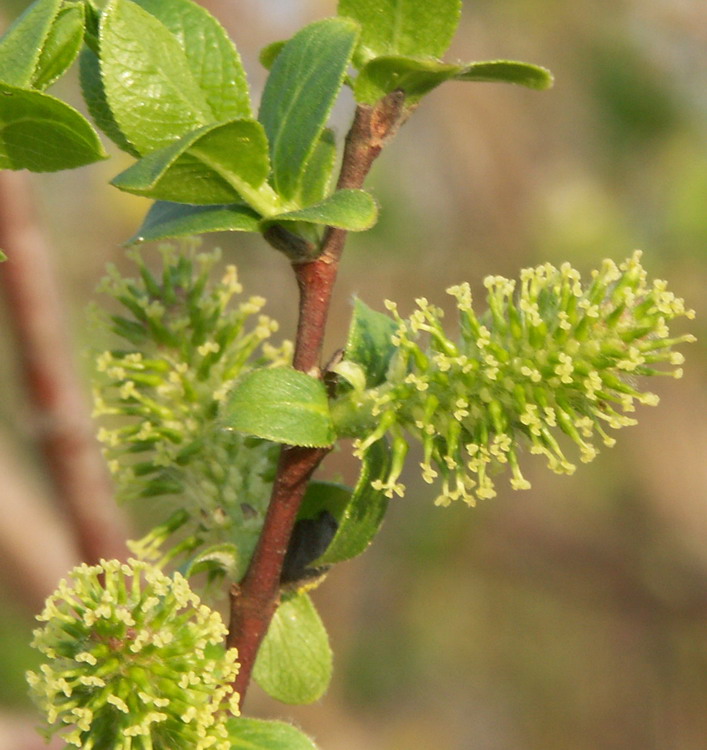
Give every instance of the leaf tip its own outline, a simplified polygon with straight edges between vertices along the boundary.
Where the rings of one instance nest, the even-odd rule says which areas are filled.
[[[537,90],[548,90],[554,86],[555,80],[553,73],[547,68],[540,66],[535,66],[538,72],[538,79]]]

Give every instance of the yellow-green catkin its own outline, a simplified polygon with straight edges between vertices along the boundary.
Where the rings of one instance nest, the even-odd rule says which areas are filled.
[[[139,254],[132,254],[139,274],[129,279],[112,268],[101,289],[119,303],[121,313],[101,318],[116,338],[116,346],[98,355],[94,392],[95,412],[101,423],[99,434],[122,501],[167,496],[179,499],[175,505],[160,499],[157,506],[164,514],[163,532],[134,547],[136,554],[148,558],[179,525],[183,539],[172,554],[194,553],[205,539],[212,544],[228,541],[239,547],[235,565],[246,565],[261,526],[275,469],[277,446],[223,429],[219,419],[219,409],[233,381],[251,368],[290,363],[291,345],[272,346],[268,341],[277,328],[276,322],[261,313],[264,298],[243,296],[234,265],[216,274],[219,252],[202,253],[193,241],[179,248],[164,246],[161,272],[155,274]],[[240,568],[228,572],[238,578]]]
[[[564,451],[571,442],[578,448],[580,461],[589,462],[598,454],[597,442],[610,447],[616,441],[609,432],[635,423],[636,404],[656,405],[659,397],[637,385],[640,377],[660,375],[681,378],[683,355],[672,347],[695,339],[690,333],[672,338],[667,325],[675,318],[695,316],[659,279],[648,283],[639,250],[619,266],[607,259],[586,284],[567,262],[558,268],[548,264],[521,271],[520,283],[497,276],[485,278],[488,310],[481,318],[476,316],[468,283],[446,290],[456,299],[461,335],[453,341],[442,328],[442,311],[424,299],[417,299],[417,309],[408,319],[401,318],[394,303],[386,303],[399,325],[392,339],[397,350],[389,366],[386,382],[364,393],[352,393],[360,409],[370,409],[376,426],[367,437],[356,442],[359,455],[386,433],[393,434],[393,453],[404,454],[402,435],[416,437],[423,445],[422,475],[426,482],[440,484],[436,504],[446,505],[458,498],[470,504],[496,494],[493,476],[507,468],[513,489],[527,489],[530,485],[519,467],[522,451],[542,455],[553,472],[571,474],[576,468]],[[377,485],[390,496],[404,493],[399,480],[403,461],[396,461],[389,477]]]
[[[238,671],[237,652],[222,646],[227,631],[218,613],[203,605],[180,573],[169,576],[144,561],[130,560],[126,563],[105,560],[94,566],[80,565],[58,587],[37,619],[45,624],[34,632],[33,644],[46,659],[37,672],[27,673],[32,695],[45,714],[47,737],[59,732],[67,747],[99,750],[231,750],[225,720],[238,712],[238,696],[230,687]]]

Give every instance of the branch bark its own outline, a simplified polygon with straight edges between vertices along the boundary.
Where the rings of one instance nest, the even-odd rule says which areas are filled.
[[[240,669],[234,685],[242,704],[249,685],[257,652],[279,602],[281,569],[288,544],[309,479],[330,449],[295,447],[283,447],[268,509],[259,542],[244,578],[231,589],[231,613],[227,646],[238,648]],[[299,314],[293,363],[295,368],[316,377],[321,377],[320,362],[326,324],[339,263],[346,239],[346,231],[330,227],[326,230],[319,255],[314,260],[302,255],[298,247],[284,248],[278,245],[293,261],[293,268],[300,292]],[[402,92],[393,92],[374,106],[359,105],[346,140],[341,171],[337,185],[337,189],[362,187],[370,168],[387,141],[393,137],[408,115]]]
[[[6,300],[10,323],[18,345],[25,387],[34,410],[34,432],[54,484],[56,495],[69,519],[81,557],[87,562],[96,562],[101,558],[124,558],[127,552],[124,541],[127,535],[124,521],[115,504],[110,480],[96,440],[84,389],[77,374],[71,354],[73,350],[67,332],[64,310],[57,290],[49,249],[38,226],[26,174],[3,171],[0,175],[0,244],[9,258],[0,268],[0,283]]]

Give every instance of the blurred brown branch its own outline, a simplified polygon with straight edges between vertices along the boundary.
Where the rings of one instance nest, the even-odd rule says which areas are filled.
[[[34,412],[30,430],[37,442],[54,485],[56,496],[70,522],[81,557],[89,563],[104,557],[125,557],[125,524],[114,502],[109,477],[95,437],[85,391],[77,375],[63,307],[52,270],[51,253],[39,228],[26,174],[5,171],[0,174],[0,245],[10,259],[0,267],[0,288],[6,300],[8,316],[18,347],[24,384]]]
[[[56,508],[50,506],[44,489],[27,470],[18,451],[6,434],[0,433],[0,474],[3,478],[0,502],[2,509],[2,521],[0,525],[0,566],[2,582],[29,613],[41,610],[45,598],[53,591],[60,577],[78,562],[78,552],[71,538],[71,531],[65,519],[61,518]]]

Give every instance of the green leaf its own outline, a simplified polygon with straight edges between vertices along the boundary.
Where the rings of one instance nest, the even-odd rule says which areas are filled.
[[[84,40],[86,44],[94,53],[98,54],[99,48],[99,34],[101,11],[95,3],[95,0],[83,0],[85,19],[85,29]]]
[[[302,177],[302,183],[299,196],[299,203],[303,206],[310,206],[318,203],[329,195],[337,156],[335,139],[333,131],[327,128],[323,132],[308,162]]]
[[[220,23],[206,10],[190,0],[133,0],[140,6],[154,16],[166,26],[183,48],[189,67],[198,86],[204,94],[211,111],[214,121],[224,121],[239,118],[252,118],[250,95],[245,72],[239,55],[232,41]]]
[[[96,53],[88,48],[84,48],[79,57],[79,74],[82,93],[90,114],[98,127],[122,150],[136,157],[140,156],[138,150],[129,141],[118,125],[107,100],[100,68],[100,62]]]
[[[166,146],[187,133],[215,121],[205,94],[199,86],[183,48],[173,34],[155,17],[130,0],[110,0],[101,17],[100,40],[101,71],[106,98],[119,129],[142,155]]]
[[[305,519],[316,519],[324,510],[332,515],[338,524],[343,516],[345,510],[351,499],[352,489],[341,484],[317,480],[311,480],[308,485],[297,516],[298,520]]]
[[[147,155],[112,180],[112,184],[122,190],[155,199],[203,205],[231,203],[245,201],[261,214],[274,213],[277,197],[266,182],[269,171],[268,148],[262,126],[255,120],[242,119],[224,123],[208,125],[191,132],[169,145]]]
[[[226,723],[232,750],[318,750],[312,740],[305,735],[292,725],[279,721],[270,721],[240,717],[227,719]]]
[[[39,172],[70,169],[107,158],[98,136],[82,115],[65,103],[42,92],[27,90],[0,84],[0,169],[27,169]]]
[[[365,191],[354,189],[339,190],[329,197],[317,204],[297,210],[270,216],[261,224],[266,227],[274,223],[299,222],[305,222],[318,225],[332,226],[350,231],[365,231],[375,224],[377,217],[377,206],[371,195]]]
[[[289,367],[278,367],[251,371],[237,382],[228,397],[224,412],[224,426],[240,432],[280,443],[312,447],[325,447],[331,445],[335,439],[326,390],[322,382],[306,374]]]
[[[4,262],[8,260],[8,256],[1,250],[0,251],[0,262]]]
[[[289,704],[304,704],[316,701],[324,694],[330,682],[332,671],[332,655],[326,631],[307,593],[300,593],[290,598],[283,599],[272,620],[257,656],[253,672],[254,679],[271,697]]]
[[[287,201],[297,197],[307,164],[317,144],[341,87],[358,35],[357,25],[351,20],[333,18],[312,23],[300,31],[285,45],[275,61],[263,93],[258,119],[263,123],[269,142],[275,190]]]
[[[463,70],[463,66],[443,63],[436,60],[399,56],[381,56],[370,61],[361,71],[354,84],[355,99],[360,103],[373,104],[390,92],[399,89],[405,91],[407,105],[416,104],[427,93],[445,81],[450,79]]]
[[[381,56],[370,61],[361,71],[354,84],[355,99],[360,103],[373,104],[390,92],[399,89],[405,91],[407,105],[414,105],[427,93],[448,80],[499,82],[513,83],[536,89],[545,89],[552,85],[552,76],[546,69],[526,63],[511,61],[490,61],[456,65],[444,63],[434,60],[399,56]]]
[[[313,566],[327,565],[348,560],[364,552],[380,529],[390,500],[381,492],[370,485],[376,479],[386,480],[390,469],[391,453],[387,441],[383,439],[372,444],[364,456],[360,473],[356,486],[350,496],[349,501],[338,516],[336,512],[340,497],[335,493],[331,499],[335,501],[330,511],[339,524],[336,534],[324,554],[312,563]]]
[[[149,210],[139,230],[125,244],[132,244],[220,231],[243,231],[258,232],[260,216],[243,204],[199,206],[161,201],[157,201]]]
[[[397,328],[397,324],[390,316],[373,310],[356,297],[354,301],[354,309],[345,350],[345,361],[351,361],[361,366],[365,373],[365,388],[373,388],[384,382],[390,361],[396,349],[392,342],[392,338]]]
[[[79,3],[64,6],[56,17],[42,48],[31,83],[32,88],[43,90],[52,84],[69,68],[76,58],[83,43],[85,20],[84,4]]]
[[[549,89],[553,84],[553,77],[550,71],[540,66],[518,61],[498,60],[471,63],[467,65],[455,76],[455,80],[489,82],[503,82],[515,84],[538,90]]]
[[[26,88],[30,87],[46,40],[63,0],[38,0],[26,9],[14,22],[0,40],[0,81],[10,85]]]
[[[261,64],[266,70],[270,70],[272,66],[287,42],[287,40],[281,40],[269,44],[262,48],[259,54],[259,60]]]
[[[383,55],[403,55],[415,57],[428,56],[439,58],[445,54],[457,29],[461,12],[461,0],[437,0],[433,2],[426,0],[338,0],[338,14],[355,19],[361,26],[361,40],[353,61],[357,67],[362,67],[372,58]]]
[[[364,552],[380,529],[390,500],[381,492],[372,488],[371,482],[377,479],[386,479],[390,471],[391,453],[387,441],[382,439],[371,446],[364,457],[356,487],[352,489],[335,483],[316,481],[309,482],[297,519],[316,519],[325,511],[333,517],[339,528],[323,553],[308,564],[310,569],[346,561]]]

